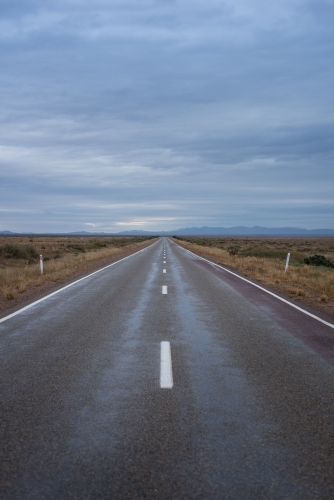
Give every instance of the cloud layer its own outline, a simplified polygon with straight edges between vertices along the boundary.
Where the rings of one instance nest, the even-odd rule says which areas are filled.
[[[48,232],[83,230],[117,231],[127,229],[165,230],[189,225],[230,226],[234,225],[301,226],[307,228],[333,227],[334,69],[333,58],[334,38],[332,24],[334,5],[331,1],[286,0],[276,3],[259,0],[201,0],[132,0],[67,0],[39,1],[1,0],[0,5],[0,85],[2,100],[0,112],[0,230]]]

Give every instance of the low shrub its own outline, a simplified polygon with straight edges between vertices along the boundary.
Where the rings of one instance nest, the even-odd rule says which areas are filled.
[[[238,255],[240,249],[239,246],[231,246],[227,249],[229,250],[229,255]],[[251,256],[251,254],[246,255],[249,256]]]
[[[76,252],[80,252],[84,253],[86,251],[84,247],[82,245],[78,244],[71,244],[67,245],[68,247],[69,248],[73,248],[71,249],[78,251]]]
[[[27,260],[31,262],[38,258],[39,256],[37,252],[33,247],[29,245],[10,243],[6,243],[0,247],[0,256],[5,259],[22,259]]]
[[[304,259],[304,263],[308,265],[317,266],[321,266],[330,268],[334,268],[334,264],[324,256],[316,254],[317,255],[314,255]]]

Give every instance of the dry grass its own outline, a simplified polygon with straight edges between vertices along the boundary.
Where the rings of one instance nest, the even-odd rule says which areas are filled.
[[[270,287],[285,293],[295,300],[304,301],[334,318],[334,269],[330,268],[309,266],[303,263],[304,258],[317,253],[325,255],[329,260],[334,261],[334,238],[208,238],[195,238],[177,239],[175,241],[185,247],[222,265],[235,270]],[[284,271],[287,252],[291,252],[290,264],[287,272]]]
[[[43,237],[37,236],[36,237],[0,237],[0,300],[10,301],[16,298],[18,294],[24,294],[32,287],[40,286],[48,282],[55,282],[62,281],[76,273],[83,272],[88,269],[92,262],[97,262],[107,258],[112,258],[126,252],[133,251],[147,244],[149,238],[133,237],[102,237],[97,238],[85,237]],[[39,257],[42,253],[44,260],[44,274],[40,274]]]

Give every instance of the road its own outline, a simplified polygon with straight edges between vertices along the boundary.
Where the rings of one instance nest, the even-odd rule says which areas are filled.
[[[334,498],[334,406],[333,402],[334,374],[333,364],[334,329],[185,251],[164,237],[150,247],[79,282],[0,323],[1,357],[1,467],[0,496],[5,499],[315,499]]]

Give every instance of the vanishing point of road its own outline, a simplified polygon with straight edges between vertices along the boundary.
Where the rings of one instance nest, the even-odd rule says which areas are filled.
[[[162,238],[147,248],[97,272],[0,321],[1,373],[1,451],[0,498],[8,499],[334,499],[334,327],[328,322],[309,315],[246,281],[186,251],[167,238]]]

